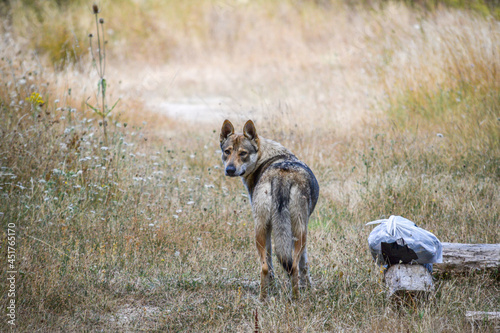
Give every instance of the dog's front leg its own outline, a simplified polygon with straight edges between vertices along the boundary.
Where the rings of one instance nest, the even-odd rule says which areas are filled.
[[[267,298],[269,281],[270,273],[270,267],[268,263],[268,257],[267,244],[266,240],[267,238],[267,233],[266,228],[256,228],[256,245],[259,256],[261,267],[261,273],[260,296],[260,300],[263,301]],[[271,268],[272,271],[272,265]]]

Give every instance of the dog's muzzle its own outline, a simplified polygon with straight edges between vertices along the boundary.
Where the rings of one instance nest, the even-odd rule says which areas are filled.
[[[244,171],[239,174],[236,171],[236,167],[233,165],[229,165],[225,168],[225,172],[226,176],[234,177],[239,176],[241,176],[246,172]]]

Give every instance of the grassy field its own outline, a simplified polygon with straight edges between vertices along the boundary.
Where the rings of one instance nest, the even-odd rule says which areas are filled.
[[[15,260],[0,263],[1,308],[10,305],[9,264],[15,269],[16,329],[21,332],[125,331],[248,332],[257,329],[264,332],[464,332],[473,330],[464,318],[466,311],[500,311],[499,273],[472,273],[436,279],[436,293],[427,301],[400,308],[387,300],[381,272],[369,254],[367,238],[372,228],[364,223],[395,214],[409,218],[447,242],[474,243],[500,243],[500,28],[494,1],[477,1],[471,6],[452,1],[422,1],[410,8],[403,2],[349,1],[119,1],[99,2],[106,44],[107,104],[119,103],[105,120],[86,105],[99,106],[98,74],[88,53],[89,33],[97,34],[91,2],[79,1],[19,1],[1,5],[0,116],[0,190],[1,252],[4,259],[15,248]],[[253,221],[247,195],[241,181],[224,177],[219,148],[219,129],[226,117],[239,129],[249,117],[255,121],[259,134],[282,143],[310,166],[321,185],[320,198],[310,222],[308,250],[314,289],[303,292],[299,301],[290,302],[285,275],[280,269],[268,303],[259,303],[259,266],[253,238]],[[205,105],[207,117],[172,116],[172,108],[180,103]],[[1,331],[12,330],[6,310],[0,321]],[[474,330],[494,333],[497,328],[485,321]]]

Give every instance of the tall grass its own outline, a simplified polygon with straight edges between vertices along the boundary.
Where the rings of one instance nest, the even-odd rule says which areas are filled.
[[[467,12],[443,9],[426,14],[392,2],[375,11],[309,2],[278,2],[220,3],[185,1],[165,4],[125,2],[118,9],[110,2],[101,7],[111,31],[107,52],[113,56],[106,69],[111,83],[109,93],[123,97],[109,121],[107,145],[98,119],[85,105],[86,98],[95,90],[96,74],[84,62],[55,73],[44,56],[33,55],[33,47],[21,40],[14,26],[5,28],[2,48],[0,104],[0,218],[4,234],[10,221],[17,225],[17,330],[22,331],[251,331],[257,326],[263,331],[345,331],[376,332],[397,331],[446,332],[471,330],[463,318],[466,310],[496,311],[499,307],[498,273],[473,273],[437,280],[435,296],[414,306],[398,307],[386,299],[381,273],[370,257],[366,242],[370,229],[363,223],[392,214],[401,214],[436,234],[444,242],[499,243],[499,167],[498,22]],[[228,96],[237,102],[220,108],[240,126],[248,115],[256,119],[258,133],[285,144],[312,168],[321,184],[321,197],[309,226],[309,251],[314,289],[303,292],[300,301],[290,303],[285,275],[280,270],[268,304],[258,303],[258,266],[253,237],[253,221],[246,192],[240,182],[223,177],[218,144],[219,116],[209,123],[171,118],[151,112],[158,108],[156,95],[166,98],[185,96]],[[148,77],[159,85],[140,85],[148,68],[162,68],[177,67],[175,83],[155,72]],[[83,9],[78,20],[92,22],[91,9],[78,4],[65,10]],[[494,333],[494,324],[482,322],[477,329]],[[0,279],[6,281],[6,269],[1,268]],[[2,318],[1,330],[10,328]],[[2,252],[6,247],[6,237],[2,237]],[[0,283],[2,296],[7,286]]]

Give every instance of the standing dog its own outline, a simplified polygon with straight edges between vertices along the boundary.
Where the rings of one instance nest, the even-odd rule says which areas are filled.
[[[225,120],[220,133],[220,145],[226,175],[232,177],[240,176],[249,193],[255,222],[256,244],[261,264],[261,279],[260,300],[266,299],[269,281],[274,277],[272,261],[271,233],[273,230],[276,254],[280,262],[292,280],[292,288],[293,298],[297,298],[299,294],[299,274],[301,285],[310,286],[310,279],[308,268],[306,246],[308,220],[316,205],[319,193],[319,185],[314,175],[307,165],[299,160],[287,149],[278,143],[258,136],[253,122],[249,119],[244,126],[242,135],[235,133],[234,128],[230,121]]]

